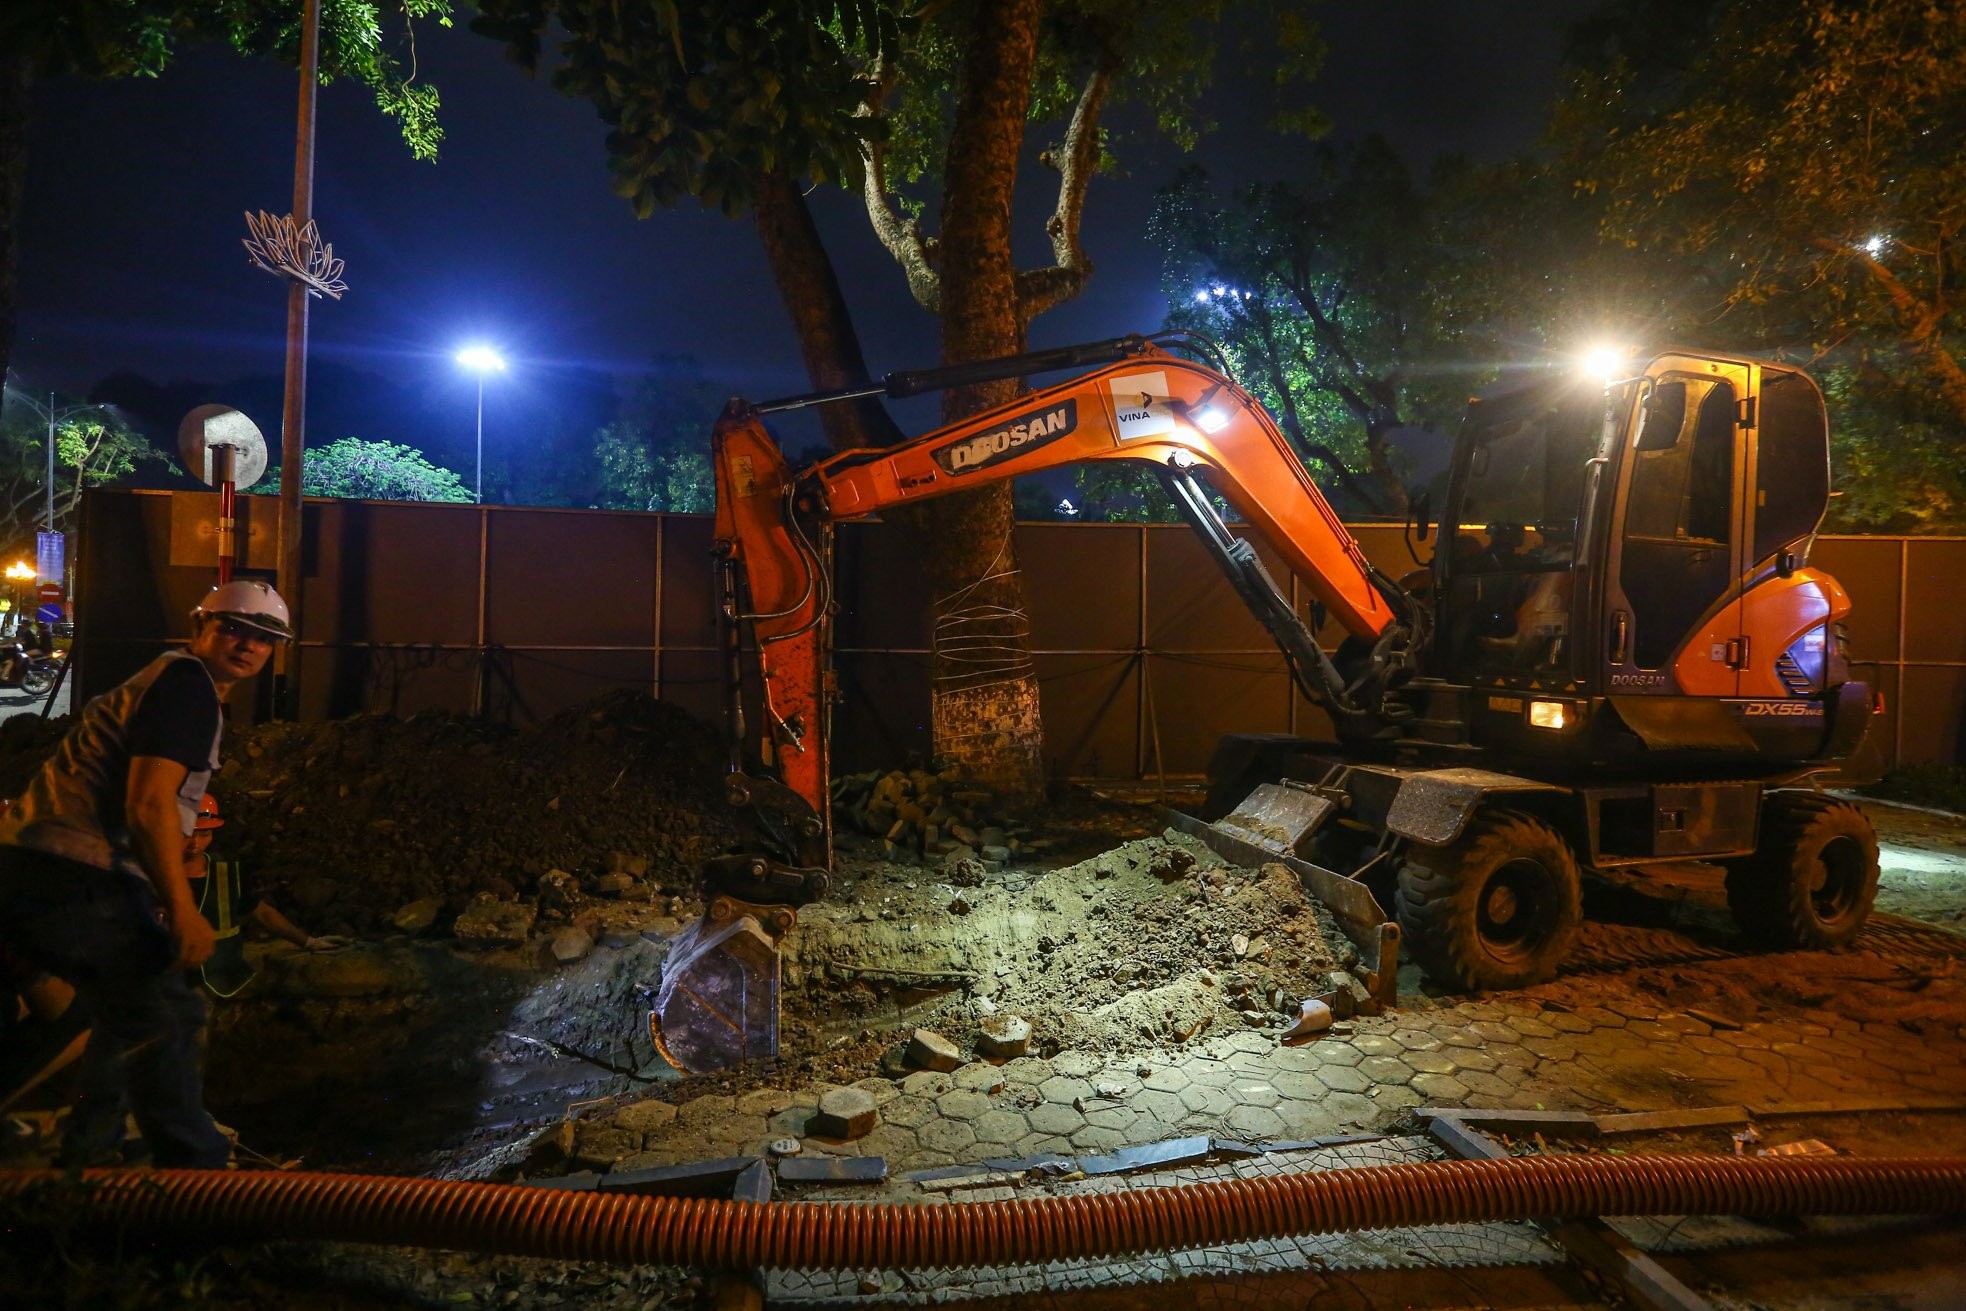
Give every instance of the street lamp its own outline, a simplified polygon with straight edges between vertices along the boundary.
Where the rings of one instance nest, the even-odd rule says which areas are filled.
[[[488,372],[502,372],[506,367],[505,361],[491,348],[481,345],[473,345],[460,350],[455,357],[456,363],[476,373],[478,382],[476,442],[475,500],[482,505],[482,446],[484,378]]]

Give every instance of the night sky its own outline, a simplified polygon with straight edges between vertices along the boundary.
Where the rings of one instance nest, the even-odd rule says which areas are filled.
[[[610,389],[624,388],[660,354],[694,355],[710,375],[755,398],[806,389],[795,342],[750,225],[688,207],[640,221],[608,188],[602,126],[590,107],[526,77],[464,26],[422,30],[417,47],[424,76],[441,88],[446,138],[437,164],[416,163],[358,85],[337,83],[321,94],[315,215],[346,266],[346,298],[314,303],[309,445],[352,435],[439,447],[469,438],[474,384],[450,359],[459,344],[480,339],[503,349],[514,368],[486,390],[486,458],[539,425],[604,419]],[[246,263],[243,211],[291,208],[294,74],[280,67],[193,48],[160,79],[42,84],[32,100],[14,380],[32,389],[87,394],[108,375],[127,371],[247,408],[276,442],[285,303],[284,285]],[[1315,93],[1343,140],[1378,131],[1417,165],[1439,152],[1492,159],[1532,147],[1555,82],[1562,25],[1586,8],[1577,0],[1384,0],[1318,10],[1332,52]],[[1156,329],[1165,315],[1157,253],[1144,238],[1153,194],[1184,160],[1169,147],[1125,154],[1126,176],[1094,180],[1084,234],[1098,270],[1085,295],[1034,324],[1034,347]],[[856,198],[823,191],[813,197],[875,372],[934,363],[933,324],[908,298],[898,271],[870,234]],[[1294,144],[1269,137],[1237,99],[1234,67],[1225,64],[1212,109],[1226,129],[1202,146],[1202,161],[1226,180],[1288,176]],[[1051,194],[1020,191],[1028,264],[1038,263]]]

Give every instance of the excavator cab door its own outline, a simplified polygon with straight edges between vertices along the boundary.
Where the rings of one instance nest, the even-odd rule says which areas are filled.
[[[1754,369],[1747,365],[1674,356],[1654,362],[1652,384],[1640,403],[1617,456],[1618,480],[1605,590],[1604,654],[1613,695],[1735,696],[1740,670],[1752,656],[1742,632],[1741,582],[1746,570],[1747,506],[1754,417]]]

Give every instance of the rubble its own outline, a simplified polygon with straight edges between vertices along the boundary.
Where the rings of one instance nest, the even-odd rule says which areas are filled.
[[[887,859],[897,861],[946,859],[950,864],[980,863],[982,872],[1007,865],[1028,849],[1042,849],[1044,840],[1033,841],[1028,829],[1013,826],[998,813],[996,795],[967,781],[960,770],[946,769],[937,773],[917,768],[846,775],[834,779],[832,795],[837,823],[880,838]],[[964,868],[956,886],[972,886],[977,873]]]
[[[979,1025],[976,1044],[978,1054],[994,1059],[1007,1060],[1025,1055],[1030,1047],[1031,1027],[1028,1021],[1017,1015],[998,1012],[987,1017]]]
[[[462,944],[483,947],[511,946],[524,943],[530,935],[537,913],[536,908],[529,904],[499,901],[491,893],[481,893],[478,898],[459,915],[453,926],[453,934]]]
[[[390,927],[400,932],[413,935],[422,933],[434,923],[441,908],[441,901],[434,897],[426,897],[405,905],[390,918]]]
[[[550,950],[555,961],[562,965],[574,963],[584,958],[594,949],[594,939],[581,927],[569,926],[556,932],[551,941]]]

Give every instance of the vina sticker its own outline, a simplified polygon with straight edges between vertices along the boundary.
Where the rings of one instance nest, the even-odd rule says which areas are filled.
[[[1113,400],[1118,439],[1123,442],[1172,433],[1175,429],[1174,415],[1166,403],[1169,391],[1165,372],[1130,374],[1111,379],[1108,384]]]
[[[953,442],[932,452],[934,460],[948,474],[959,475],[980,470],[1033,451],[1074,431],[1077,425],[1075,399],[1066,399],[1040,410],[1021,415],[989,431]]]

